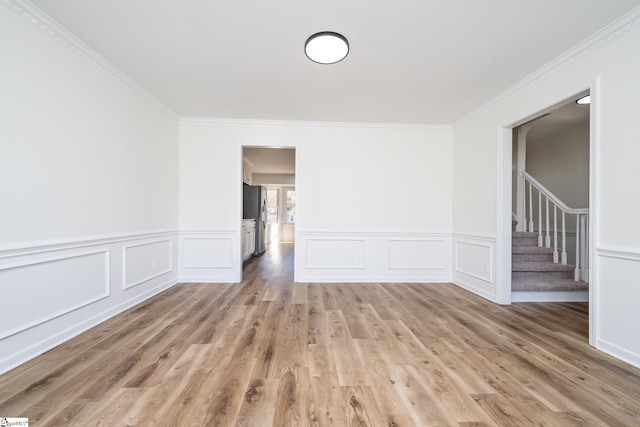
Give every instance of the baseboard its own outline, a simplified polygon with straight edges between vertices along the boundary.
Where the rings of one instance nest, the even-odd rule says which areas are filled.
[[[221,284],[232,283],[237,284],[239,282],[236,277],[228,275],[220,275],[211,274],[202,276],[188,275],[184,275],[180,277],[180,283],[200,283]]]
[[[322,276],[320,281],[318,277],[312,276],[299,276],[296,281],[298,283],[325,283],[329,284],[352,283],[383,283],[387,284],[402,283],[423,283],[427,284],[442,283],[452,283],[451,277],[433,277],[411,278],[401,278],[403,279],[375,276],[360,276],[356,277],[342,276]]]
[[[473,285],[459,278],[455,278],[452,282],[453,284],[462,288],[468,291],[486,299],[493,302],[497,302],[495,294],[488,292],[484,289]]]
[[[613,357],[623,361],[640,369],[640,354],[636,354],[614,344],[602,339],[596,339],[596,348],[608,354]]]

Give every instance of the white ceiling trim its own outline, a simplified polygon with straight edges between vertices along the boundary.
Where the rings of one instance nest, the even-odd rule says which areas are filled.
[[[210,124],[224,126],[234,126],[291,127],[341,128],[360,129],[383,129],[396,130],[419,131],[452,131],[452,126],[445,124],[430,124],[378,123],[356,122],[334,122],[312,121],[271,120],[234,119],[184,116],[179,119],[179,124]]]
[[[511,97],[528,87],[535,84],[581,57],[591,53],[640,25],[640,6],[638,6],[603,28],[553,60],[543,66],[503,92],[494,97],[456,122],[456,124],[461,123],[474,116]]]
[[[177,117],[178,115],[161,101],[106,59],[50,17],[36,6],[27,0],[2,0],[5,5],[30,23],[49,35],[59,43],[71,50],[83,59],[103,72],[118,83],[123,86],[152,103],[155,107],[165,111]]]

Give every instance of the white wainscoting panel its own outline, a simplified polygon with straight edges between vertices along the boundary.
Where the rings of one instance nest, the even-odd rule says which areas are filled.
[[[403,240],[389,240],[389,269],[435,270],[446,270],[450,253],[442,250],[447,247],[447,241],[444,239],[420,239],[410,240],[407,239]]]
[[[496,242],[495,237],[455,234],[453,238],[454,240],[453,261],[454,265],[453,274],[453,282],[458,285],[470,291],[486,298],[492,301],[496,301],[497,296],[495,278],[495,272],[496,264],[495,260],[496,246]]]
[[[109,252],[105,251],[80,253],[52,258],[36,260],[0,267],[0,285],[3,295],[8,295],[10,299],[2,301],[2,327],[0,331],[0,339],[23,331],[109,296]]]
[[[332,269],[336,270],[345,269],[365,269],[365,242],[361,239],[356,240],[342,239],[307,239],[305,242],[306,246],[305,269]]]
[[[595,302],[596,338],[595,343],[596,347],[613,356],[640,368],[640,341],[638,331],[640,320],[640,248],[607,248],[597,247],[596,251],[597,275],[595,282],[596,289]]]
[[[491,245],[484,243],[456,241],[455,245],[457,254],[455,266],[456,266],[456,271],[476,278],[488,283],[493,282],[491,277],[492,249]]]
[[[201,230],[197,231],[180,231],[180,280],[184,282],[205,282],[218,283],[239,282],[242,273],[237,269],[241,259],[240,249],[239,232],[228,230],[223,231],[209,230]]]
[[[219,238],[217,237],[185,237],[182,241],[183,253],[182,251],[183,268],[192,269],[225,268],[232,268],[232,261],[233,257],[231,251],[233,247],[233,239],[226,237]]]
[[[0,249],[0,300],[2,304],[2,320],[0,324],[0,374],[54,347],[84,331],[177,283],[177,263],[171,255],[171,250],[178,242],[177,230],[157,232],[94,237],[83,240],[22,244],[13,248],[6,246]],[[156,270],[152,268],[155,259]]]
[[[362,232],[299,231],[296,237],[296,258],[303,261],[296,263],[296,281],[303,282],[451,282],[451,239],[449,234],[441,233],[422,233]]]
[[[124,287],[127,288],[133,287],[165,274],[171,272],[173,263],[173,249],[172,240],[168,239],[166,240],[156,241],[128,246],[124,246]]]

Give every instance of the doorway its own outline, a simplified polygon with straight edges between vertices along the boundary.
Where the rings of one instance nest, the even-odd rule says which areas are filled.
[[[526,123],[514,129],[513,153],[514,165],[512,212],[514,212],[512,248],[512,300],[516,302],[588,302],[588,235],[586,225],[589,219],[589,105],[572,101]]]
[[[244,275],[258,257],[262,258],[261,265],[270,262],[278,263],[282,258],[276,255],[285,251],[292,252],[295,243],[296,201],[296,149],[291,147],[242,146],[242,163],[243,187],[260,188],[265,197],[265,205],[263,218],[258,219],[256,226],[263,228],[265,250],[263,255],[255,253],[250,257],[243,257],[242,273]]]
[[[574,102],[586,94],[591,94],[591,104],[587,107],[589,111],[588,174],[588,209],[589,221],[585,226],[589,236],[596,236],[597,224],[596,211],[597,201],[597,155],[599,143],[598,125],[598,80],[596,79],[590,87],[579,92],[568,93],[559,101],[554,103],[546,108],[542,108],[516,120],[505,126],[498,129],[498,152],[500,168],[498,175],[498,184],[499,190],[497,223],[497,257],[498,261],[497,272],[497,301],[502,304],[510,304],[512,300],[512,220],[513,216],[515,191],[512,184],[514,159],[513,144],[517,141],[514,130],[520,126],[550,114],[562,107]],[[596,267],[593,263],[595,247],[595,238],[590,238],[590,243],[586,255],[586,260],[589,267],[587,271],[589,311],[589,344],[594,345],[597,312],[595,302],[596,291],[598,284],[594,279],[597,277],[595,273]]]

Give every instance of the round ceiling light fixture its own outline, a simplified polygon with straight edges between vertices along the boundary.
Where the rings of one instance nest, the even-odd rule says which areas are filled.
[[[585,105],[590,104],[590,95],[587,95],[577,100],[576,103],[580,105]]]
[[[316,63],[325,64],[334,64],[344,59],[347,55],[349,51],[349,41],[342,35],[336,32],[324,31],[312,35],[305,41],[305,53],[308,58]]]

